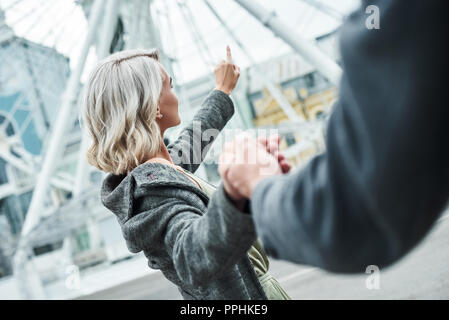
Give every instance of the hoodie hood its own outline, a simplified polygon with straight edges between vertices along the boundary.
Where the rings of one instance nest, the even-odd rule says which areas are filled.
[[[134,215],[134,204],[136,200],[144,196],[148,196],[151,189],[155,187],[165,187],[170,186],[184,189],[188,189],[198,195],[207,203],[210,198],[202,190],[198,189],[194,183],[182,173],[170,166],[159,163],[144,163],[137,167],[127,175],[120,175],[108,174],[102,183],[101,192],[101,200],[104,206],[116,215],[122,224]]]
[[[103,181],[101,189],[101,200],[104,206],[116,215],[122,221],[126,221],[132,208],[131,203],[133,199],[133,191],[134,185],[133,178],[131,174],[127,175],[120,175],[108,174]]]

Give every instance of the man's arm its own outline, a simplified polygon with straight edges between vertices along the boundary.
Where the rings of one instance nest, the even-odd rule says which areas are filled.
[[[447,122],[449,118],[446,83],[448,72],[445,44],[449,7],[447,1],[424,1],[363,1],[362,8],[351,16],[342,29],[341,46],[344,75],[341,83],[340,98],[330,119],[326,140],[327,152],[312,159],[301,171],[289,175],[262,180],[251,193],[252,213],[258,233],[267,252],[275,257],[315,266],[335,272],[364,272],[368,265],[386,266],[401,258],[425,236],[446,205],[449,192],[449,156]],[[365,8],[372,3],[380,8],[380,30],[368,30],[365,26]]]

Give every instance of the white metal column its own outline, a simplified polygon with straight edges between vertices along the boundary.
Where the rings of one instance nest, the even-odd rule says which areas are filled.
[[[65,92],[62,99],[62,103],[52,128],[49,144],[45,156],[41,171],[38,176],[38,180],[35,187],[32,198],[22,230],[19,244],[14,259],[14,275],[22,294],[26,298],[42,298],[43,292],[40,281],[33,281],[33,285],[27,281],[36,277],[35,270],[29,267],[28,261],[29,249],[26,242],[26,237],[28,234],[39,221],[48,192],[49,181],[60,157],[63,143],[64,134],[72,118],[73,106],[76,101],[78,92],[81,75],[83,71],[89,50],[94,40],[98,25],[100,22],[105,4],[105,0],[95,0],[88,22],[89,26],[85,41],[81,50],[78,62],[76,68],[70,75]]]
[[[60,157],[63,143],[64,134],[72,117],[73,107],[76,102],[79,89],[81,75],[83,71],[89,50],[94,40],[98,25],[102,16],[105,0],[95,0],[89,19],[89,27],[87,35],[81,51],[78,63],[76,67],[71,74],[68,81],[67,87],[62,99],[62,103],[52,129],[50,139],[44,160],[27,214],[26,220],[22,230],[22,236],[26,235],[38,221],[41,213],[44,207],[43,205],[45,201],[48,189],[48,183]]]
[[[244,53],[259,77],[262,79],[265,86],[268,90],[272,96],[279,104],[282,109],[291,121],[299,123],[303,121],[298,115],[283,94],[275,85],[262,71],[249,52],[239,40],[234,33],[226,23],[219,15],[213,7],[209,2],[209,0],[204,0],[205,3],[217,19],[223,26],[230,36],[234,41],[240,48],[243,53]]]
[[[108,0],[106,9],[103,26],[100,39],[98,46],[97,56],[98,60],[105,58],[109,53],[110,46],[113,39],[114,31],[117,24],[120,1],[118,0]],[[75,185],[74,192],[74,196],[77,196],[85,187],[89,177],[90,168],[86,158],[86,153],[90,140],[85,127],[82,127],[82,138],[78,160],[77,164]]]
[[[239,4],[263,24],[288,44],[305,59],[310,63],[324,76],[334,85],[338,85],[341,77],[342,71],[339,65],[326,55],[316,46],[297,34],[280,19],[277,17],[275,12],[267,10],[258,4],[253,0],[234,0]]]
[[[324,13],[331,17],[332,17],[338,21],[342,21],[345,17],[346,16],[342,13],[334,9],[330,6],[320,1],[314,0],[301,0],[304,2],[310,6],[311,6]]]

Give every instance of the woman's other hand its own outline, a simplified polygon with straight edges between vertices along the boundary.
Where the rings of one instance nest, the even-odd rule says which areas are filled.
[[[215,90],[219,90],[224,92],[229,95],[230,95],[232,91],[235,87],[237,82],[240,75],[240,68],[232,63],[232,58],[230,48],[231,47],[227,46],[227,56],[226,61],[222,60],[214,69],[214,73],[216,84]]]
[[[266,146],[259,142],[250,135],[246,133],[241,133],[235,137],[233,141],[225,143],[223,146],[222,152],[219,158],[219,165],[218,170],[223,182],[223,186],[229,197],[236,201],[240,201],[243,199],[250,199],[252,191],[261,180],[271,176],[280,175],[283,173],[279,164],[278,159],[268,152]]]
[[[257,139],[258,143],[259,143],[265,147],[268,153],[272,154],[278,161],[278,162],[283,174],[287,173],[291,170],[291,166],[287,161],[285,157],[279,150],[279,146],[281,139],[281,137],[277,134],[268,137],[261,137]]]

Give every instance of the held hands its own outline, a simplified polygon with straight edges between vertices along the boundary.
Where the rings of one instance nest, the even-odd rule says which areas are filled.
[[[251,196],[253,190],[257,184],[261,180],[270,176],[278,175],[289,172],[291,168],[284,157],[279,151],[280,136],[276,135],[268,138],[263,138],[255,139],[247,134],[240,134],[233,141],[224,145],[222,153],[219,160],[219,172],[222,178],[225,191],[239,209],[243,208],[246,202]],[[216,83],[216,89],[224,92],[229,95],[235,87],[240,75],[240,68],[233,64],[230,48],[227,45],[227,58],[217,65],[214,71]]]
[[[222,91],[229,95],[230,95],[232,91],[235,87],[237,82],[240,75],[240,68],[232,63],[232,58],[230,48],[231,47],[227,46],[227,56],[226,61],[222,60],[214,69],[214,73],[216,84],[215,89]]]
[[[246,133],[238,136],[231,142],[225,144],[219,160],[219,172],[222,178],[224,187],[229,197],[235,201],[237,207],[242,207],[245,201],[250,198],[255,186],[263,179],[272,176],[288,173],[292,167],[287,162],[285,158],[279,151],[280,136],[276,135],[269,138],[263,138],[255,139]]]
[[[270,138],[262,137],[258,138],[257,141],[266,148],[266,151],[275,157],[278,161],[280,167],[283,174],[285,174],[289,172],[291,168],[291,166],[287,161],[285,157],[279,150],[279,145],[281,140],[280,136],[276,134],[269,137]]]

